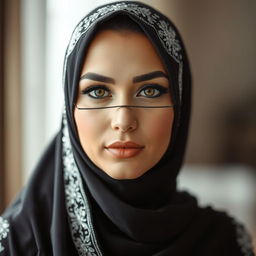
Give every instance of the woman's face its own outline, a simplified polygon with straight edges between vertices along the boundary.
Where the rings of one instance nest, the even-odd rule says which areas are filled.
[[[114,179],[133,179],[138,178],[159,162],[166,151],[170,141],[174,115],[173,108],[136,108],[122,105],[149,106],[161,106],[172,105],[169,84],[164,67],[154,48],[145,35],[131,32],[118,32],[110,30],[105,30],[98,33],[90,44],[82,69],[78,92],[77,106],[74,111],[74,115],[81,144],[85,152],[93,163]],[[78,109],[77,107],[107,107],[111,106],[114,108],[92,109]]]

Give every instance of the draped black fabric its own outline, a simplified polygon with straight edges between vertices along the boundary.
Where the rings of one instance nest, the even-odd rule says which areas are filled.
[[[57,256],[74,255],[143,256],[152,255],[156,256],[179,255],[215,255],[253,255],[248,238],[243,227],[223,212],[215,211],[209,207],[200,209],[195,198],[185,192],[178,192],[176,186],[176,178],[182,165],[188,132],[191,103],[191,76],[186,53],[179,33],[171,21],[159,12],[144,4],[138,2],[126,1],[104,5],[94,10],[81,20],[74,32],[66,52],[64,70],[65,111],[63,117],[62,127],[39,162],[29,182],[15,201],[0,218],[0,255],[53,255]],[[171,142],[165,154],[159,163],[139,178],[130,180],[119,180],[113,179],[95,165],[84,152],[79,140],[73,114],[80,74],[88,46],[101,24],[117,16],[124,15],[140,26],[157,51],[165,66],[170,81],[175,108],[175,119]]]

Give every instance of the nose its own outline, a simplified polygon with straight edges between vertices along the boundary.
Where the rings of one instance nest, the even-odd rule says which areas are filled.
[[[114,110],[112,121],[111,124],[112,129],[123,133],[127,132],[131,132],[137,129],[138,124],[135,116],[132,109],[128,107],[118,107],[115,112]]]

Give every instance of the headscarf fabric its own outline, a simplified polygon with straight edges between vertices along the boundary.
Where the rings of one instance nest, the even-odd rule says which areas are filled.
[[[173,23],[165,16],[149,6],[139,2],[123,1],[101,6],[92,11],[79,22],[74,31],[66,51],[63,76],[65,104],[61,129],[45,152],[28,184],[13,203],[0,218],[0,255],[48,255],[63,256],[67,255],[112,256],[131,256],[208,255],[253,255],[248,238],[241,241],[240,237],[247,237],[244,228],[224,213],[215,211],[211,207],[200,208],[195,198],[186,192],[178,192],[176,186],[176,179],[182,165],[188,133],[191,104],[191,75],[186,52],[180,35]],[[140,27],[155,48],[165,66],[170,83],[174,106],[175,118],[171,141],[165,154],[157,164],[137,179],[125,180],[113,179],[95,165],[85,153],[80,143],[74,118],[74,109],[81,72],[88,46],[103,23],[117,16],[126,16]]]

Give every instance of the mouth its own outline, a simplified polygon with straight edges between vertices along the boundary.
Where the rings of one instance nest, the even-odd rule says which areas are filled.
[[[135,156],[139,154],[144,148],[144,146],[138,144],[131,141],[124,142],[118,141],[119,142],[115,142],[105,147],[106,150],[114,157],[120,159],[130,158]]]

